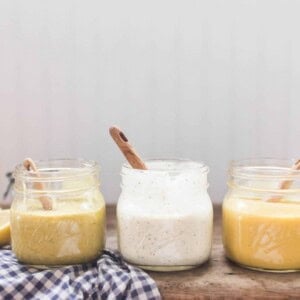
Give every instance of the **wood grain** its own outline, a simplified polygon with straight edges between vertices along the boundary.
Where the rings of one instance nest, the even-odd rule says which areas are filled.
[[[195,269],[187,271],[165,273],[153,272],[148,272],[157,283],[164,299],[217,299],[272,299],[276,300],[281,299],[300,299],[300,273],[290,273],[284,274],[268,273],[253,271],[242,268],[227,260],[224,255],[221,237],[221,206],[214,206],[214,236],[212,252],[212,256],[209,262]],[[108,206],[107,213],[107,246],[113,249],[117,249],[115,206]]]

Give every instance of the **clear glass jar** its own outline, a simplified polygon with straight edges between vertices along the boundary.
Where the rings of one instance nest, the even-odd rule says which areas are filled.
[[[121,174],[122,178],[122,191],[117,205],[118,237],[119,250],[127,261],[144,269],[160,271],[171,271],[189,269],[204,263],[209,258],[211,251],[213,223],[213,209],[207,190],[207,179],[208,167],[201,163],[184,160],[149,160],[145,162],[149,170],[141,170],[133,169],[126,164],[123,165]]]
[[[97,162],[67,159],[63,160],[40,161],[35,164],[39,170],[39,175],[32,171],[28,171],[21,165],[17,166],[14,173],[15,180],[14,191],[14,197],[11,209],[11,239],[12,249],[19,260],[24,263],[37,266],[65,265],[82,263],[94,260],[101,254],[105,244],[105,204],[99,189],[99,172]],[[51,203],[52,209],[44,209],[42,203],[45,198]]]
[[[223,203],[223,242],[226,254],[229,259],[245,267],[259,270],[279,272],[286,272],[300,270],[300,171],[290,170],[295,162],[291,160],[258,159],[233,162],[229,171],[228,191]],[[291,186],[287,189],[283,189],[281,183],[287,180]]]

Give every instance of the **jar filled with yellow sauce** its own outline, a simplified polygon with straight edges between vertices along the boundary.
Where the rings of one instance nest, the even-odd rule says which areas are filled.
[[[11,209],[11,241],[12,249],[19,261],[36,266],[47,266],[77,264],[92,261],[100,256],[105,246],[105,203],[99,189],[99,172],[97,163],[91,161],[66,159],[62,160],[41,161],[37,162],[38,172],[28,171],[21,165],[17,166],[14,173],[15,180],[14,191],[14,197]],[[47,199],[51,205],[50,209],[43,207],[43,199]]]
[[[228,192],[223,203],[223,242],[226,254],[229,259],[245,267],[264,271],[279,272],[300,271],[300,170],[291,170],[295,162],[287,160],[259,159],[261,160],[254,160],[237,161],[232,163],[229,172]],[[288,187],[283,188],[282,182],[286,182]]]

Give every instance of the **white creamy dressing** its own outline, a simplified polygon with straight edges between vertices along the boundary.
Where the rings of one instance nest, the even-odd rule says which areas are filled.
[[[201,264],[209,258],[211,250],[213,217],[212,205],[207,190],[207,169],[203,170],[203,164],[186,161],[173,162],[156,161],[147,163],[149,171],[138,171],[123,167],[122,172],[122,193],[119,200],[117,209],[118,221],[119,248],[125,259],[132,263],[142,266],[183,266],[190,267]]]

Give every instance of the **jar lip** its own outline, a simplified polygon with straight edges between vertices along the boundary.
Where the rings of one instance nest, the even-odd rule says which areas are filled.
[[[35,161],[37,167],[39,171],[39,175],[37,178],[36,172],[26,170],[22,164],[17,165],[13,173],[14,178],[21,177],[25,180],[30,181],[38,181],[61,180],[65,180],[88,175],[93,174],[99,171],[99,166],[97,162],[92,160],[86,160],[81,158],[77,159],[63,158],[59,159],[39,160]],[[76,172],[73,171],[76,170]]]
[[[204,174],[207,174],[209,171],[209,167],[202,162],[195,161],[188,159],[166,158],[162,158],[156,159],[150,158],[144,160],[146,165],[152,164],[153,165],[158,165],[158,166],[145,170],[137,169],[133,169],[128,162],[123,163],[122,168],[122,172],[128,173],[145,174],[149,174],[151,173],[156,174],[171,173],[169,172],[180,173],[190,171],[198,170]],[[159,166],[159,165],[164,165],[165,163],[165,167]]]
[[[259,179],[285,179],[288,177],[296,178],[300,177],[300,170],[293,170],[292,167],[299,159],[280,159],[268,157],[263,158],[251,158],[239,160],[232,160],[229,165],[229,174],[234,177],[238,177],[252,179],[254,178]]]

